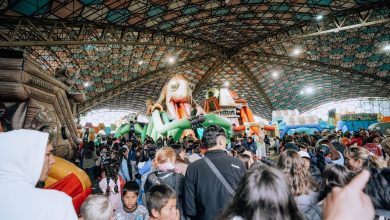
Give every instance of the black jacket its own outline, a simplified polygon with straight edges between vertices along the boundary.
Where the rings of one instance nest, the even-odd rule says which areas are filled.
[[[183,208],[185,215],[191,219],[214,220],[228,204],[232,197],[204,160],[203,158],[194,162],[188,166],[186,173],[184,185],[184,199]],[[209,158],[229,184],[234,189],[236,189],[246,169],[243,163],[238,159],[230,156],[220,149],[206,152],[205,156]]]
[[[286,143],[285,146],[285,150],[286,150],[290,149],[298,152],[299,150],[299,149],[295,144],[291,143]]]
[[[184,219],[183,210],[182,211],[183,195],[184,177],[181,173],[177,173],[173,170],[163,171],[156,170],[148,175],[144,186],[145,193],[149,191],[153,186],[163,184],[167,185],[174,189],[176,193],[177,208],[179,209],[181,217],[181,219]]]

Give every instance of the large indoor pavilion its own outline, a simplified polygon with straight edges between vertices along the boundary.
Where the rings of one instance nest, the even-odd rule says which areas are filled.
[[[390,219],[390,0],[170,0],[0,0],[0,194],[8,198],[0,202],[0,219],[82,219],[86,220],[203,219]],[[31,206],[24,211],[19,210],[26,197]]]

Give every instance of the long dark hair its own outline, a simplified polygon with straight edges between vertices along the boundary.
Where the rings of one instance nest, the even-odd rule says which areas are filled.
[[[260,166],[248,171],[241,181],[231,204],[225,210],[219,218],[220,220],[231,219],[237,216],[247,220],[255,220],[259,219],[266,220],[303,220],[304,218],[298,210],[296,203],[283,174],[275,168],[267,166]]]
[[[148,148],[147,153],[148,160],[151,159],[149,160],[154,160],[154,159],[156,155],[156,149],[158,148],[151,147],[153,148]]]
[[[103,169],[105,173],[107,183],[107,187],[105,193],[106,196],[108,197],[110,194],[111,193],[110,186],[109,184],[111,179],[114,181],[115,185],[114,190],[115,194],[119,192],[118,185],[117,186],[118,174],[118,167],[112,164],[106,164],[108,165],[104,165]]]
[[[238,158],[243,162],[247,170],[248,168],[249,170],[249,163],[250,159],[251,159],[249,155],[245,154],[241,153],[243,154],[238,154]]]
[[[337,164],[326,165],[323,175],[323,179],[322,188],[319,200],[321,200],[325,198],[329,192],[331,192],[332,188],[336,186],[341,187],[345,186],[351,179],[353,177],[353,173],[346,168],[345,166]]]
[[[372,201],[375,208],[377,209],[381,209],[390,210],[390,186],[389,188],[390,182],[390,168],[378,169],[374,168],[370,168],[371,176],[364,190],[370,197]]]
[[[86,146],[84,153],[84,155],[87,159],[91,159],[93,156],[93,152],[95,149],[95,145],[93,141],[89,141],[87,145]]]
[[[173,149],[174,149],[174,150],[176,154],[176,163],[182,163],[187,164],[188,162],[182,159],[180,156],[181,151],[185,151],[184,150],[181,144],[173,144],[169,146]]]

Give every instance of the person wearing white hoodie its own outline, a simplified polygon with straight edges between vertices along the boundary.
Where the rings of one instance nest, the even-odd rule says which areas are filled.
[[[34,187],[39,181],[46,181],[51,167],[55,162],[52,152],[53,148],[49,140],[49,134],[37,131],[21,129],[2,133],[0,133],[0,194],[2,198],[0,201],[0,219],[15,220],[33,219],[48,220],[76,220],[77,216],[73,207],[71,198],[64,193],[55,190],[41,189]]]

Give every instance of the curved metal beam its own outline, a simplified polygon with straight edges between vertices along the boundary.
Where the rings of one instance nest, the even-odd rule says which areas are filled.
[[[355,10],[348,10],[346,13],[327,17],[324,21],[314,21],[298,27],[294,26],[288,29],[283,29],[277,32],[275,32],[259,41],[241,47],[235,55],[236,56],[252,51],[258,48],[271,46],[280,44],[284,42],[290,42],[294,40],[327,34],[333,33],[345,30],[365,27],[374,25],[387,23],[390,22],[390,15],[375,14],[376,10],[380,10],[384,7],[389,7],[389,5],[385,3],[366,7],[358,8]],[[363,12],[368,12],[365,14],[361,13]]]
[[[355,76],[358,76],[364,79],[364,78],[368,78],[372,79],[376,81],[380,81],[386,83],[386,84],[390,82],[390,78],[384,78],[376,75],[363,73],[361,72],[353,71],[353,70],[330,64],[321,63],[321,62],[303,59],[296,58],[282,55],[263,53],[256,52],[252,51],[253,52],[248,52],[248,54],[252,53],[258,55],[256,56],[265,57],[269,57],[278,59],[282,59],[294,62],[300,62],[304,63],[309,64],[310,68],[304,67],[305,66],[294,65],[292,66],[298,67],[304,69],[316,70],[317,72],[319,68],[324,68],[331,71],[322,71],[326,74],[329,74],[333,76],[346,78],[336,72],[345,72]],[[347,78],[350,79],[352,78]]]
[[[199,48],[195,48],[181,45],[173,44],[158,43],[148,42],[142,42],[120,41],[106,41],[102,40],[92,41],[57,41],[49,40],[47,41],[42,40],[38,41],[8,41],[0,42],[0,47],[13,47],[36,46],[56,46],[79,45],[118,45],[141,46],[160,46],[171,47],[189,50],[195,50],[199,51],[203,49]]]
[[[193,97],[195,97],[197,93],[198,93],[200,89],[212,76],[216,74],[216,70],[222,66],[223,62],[222,60],[218,59],[210,66],[210,67],[207,71],[198,82],[195,86],[193,93]]]
[[[158,79],[166,77],[170,75],[170,69],[201,60],[213,56],[210,54],[204,54],[206,55],[199,56],[186,60],[177,63],[177,65],[164,67],[148,73],[144,75],[128,81],[123,83],[112,89],[108,91],[101,93],[101,94],[91,98],[84,102],[79,105],[77,110],[77,115],[85,112],[92,108],[101,103],[125,92],[133,88],[139,87]]]
[[[203,50],[207,48],[210,52],[218,56],[224,54],[223,50],[207,42],[187,36],[181,36],[176,34],[161,32],[158,33],[147,30],[138,30],[125,26],[109,24],[100,24],[88,22],[68,22],[56,20],[13,17],[7,17],[0,15],[0,22],[3,28],[0,32],[0,39],[4,39],[0,43],[0,47],[45,46],[68,45],[106,44],[136,45],[151,46],[162,46],[179,48],[191,50]],[[20,39],[15,38],[18,34],[24,36],[35,36],[47,38],[47,40],[32,38],[32,40]],[[24,27],[29,28],[35,25],[34,32],[27,31]],[[143,40],[142,37],[150,39],[147,41]],[[111,39],[106,39],[109,34]]]
[[[240,60],[236,59],[232,59],[232,62],[237,65],[238,69],[246,76],[255,87],[260,96],[262,96],[264,100],[266,105],[271,109],[271,112],[275,109],[270,99],[260,84],[253,75],[247,66]]]

